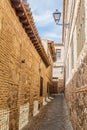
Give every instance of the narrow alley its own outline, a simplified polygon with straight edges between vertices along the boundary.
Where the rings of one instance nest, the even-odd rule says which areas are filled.
[[[41,109],[40,113],[35,117],[34,118],[30,123],[29,126],[28,126],[23,130],[73,130],[72,125],[71,127],[71,123],[69,119],[68,111],[66,103],[64,96],[64,94],[58,94],[54,96],[54,100],[53,98],[50,103]]]
[[[87,0],[24,0],[0,0],[0,130],[87,130]]]

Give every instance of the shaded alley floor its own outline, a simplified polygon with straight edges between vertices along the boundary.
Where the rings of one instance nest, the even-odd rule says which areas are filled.
[[[41,109],[40,113],[35,117],[34,118],[30,123],[25,129],[26,130],[73,130],[71,124],[69,120],[69,118],[66,102],[63,94],[59,94],[61,95],[56,95],[54,99],[47,105]]]

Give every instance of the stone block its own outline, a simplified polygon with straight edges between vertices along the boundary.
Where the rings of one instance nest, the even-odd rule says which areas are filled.
[[[38,101],[34,101],[34,102],[33,106],[34,104],[33,111],[33,116],[35,116],[39,113],[38,106]]]

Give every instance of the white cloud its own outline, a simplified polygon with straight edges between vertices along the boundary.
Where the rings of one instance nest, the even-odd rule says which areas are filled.
[[[39,14],[41,15],[36,14],[38,15],[34,14],[33,17],[34,15],[34,19],[36,23],[36,25],[40,27],[47,26],[47,25],[52,23],[53,22],[54,22],[52,15],[52,12],[48,10],[43,14]]]
[[[36,24],[38,31],[41,37],[51,39],[55,41],[56,40],[57,42],[58,38],[60,42],[62,38],[61,33],[62,35],[61,31],[62,33],[62,27],[56,26],[56,25],[53,18],[52,13],[57,9],[60,11],[62,11],[62,7],[61,3],[62,5],[62,0],[46,0],[48,1],[43,0],[37,1],[39,0],[28,0],[29,3],[33,14],[34,20]],[[61,20],[60,23],[62,22]]]
[[[43,34],[43,37],[48,38],[56,38],[61,39],[62,37],[62,36],[55,33],[50,32],[52,33],[48,32],[45,32],[47,33]]]
[[[42,12],[43,10],[43,12],[47,10],[45,9],[51,9],[52,11],[53,7],[54,9],[57,2],[58,4],[58,0],[55,0],[55,3],[54,0],[46,0],[48,1],[43,0],[37,1],[39,0],[28,0],[29,3],[31,8],[32,8],[32,11],[36,11],[40,12],[41,11]]]
[[[48,1],[43,0],[37,1],[39,0],[28,0],[29,3],[32,11],[33,13],[34,20],[37,26],[39,27],[48,26],[46,25],[53,23],[51,22],[55,22],[54,21],[52,14],[55,10],[57,8],[55,7],[59,8],[60,11],[61,9],[60,2],[61,4],[61,2],[57,0],[53,1],[55,0],[46,0]]]

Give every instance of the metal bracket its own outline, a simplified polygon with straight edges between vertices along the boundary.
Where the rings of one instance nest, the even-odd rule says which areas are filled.
[[[70,26],[70,24],[68,22],[67,24],[55,23],[60,26],[64,26],[65,28],[69,28]]]

